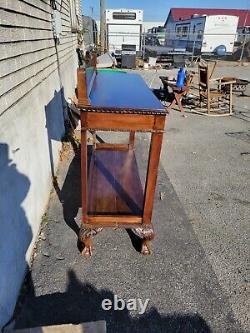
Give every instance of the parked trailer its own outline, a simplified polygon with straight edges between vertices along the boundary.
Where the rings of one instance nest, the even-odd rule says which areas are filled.
[[[197,54],[204,53],[208,54],[213,53],[217,53],[221,50],[224,50],[224,53],[229,54],[233,53],[234,43],[236,39],[238,22],[238,16],[224,15],[195,15],[190,19],[182,20],[169,23],[166,27],[166,40],[165,45],[173,49],[173,51],[189,51]]]
[[[106,25],[107,47],[108,51],[117,55],[121,55],[122,46],[123,44],[130,45],[136,45],[136,51],[139,52],[141,51],[141,37],[143,21],[143,10],[121,9],[107,9],[106,12]]]

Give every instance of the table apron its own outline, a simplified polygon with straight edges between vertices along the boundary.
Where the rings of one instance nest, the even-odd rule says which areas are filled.
[[[110,130],[132,131],[157,131],[161,132],[164,131],[165,121],[165,115],[149,115],[127,114],[117,114],[105,113],[107,114],[99,113],[85,112],[81,114],[81,123],[82,129]]]

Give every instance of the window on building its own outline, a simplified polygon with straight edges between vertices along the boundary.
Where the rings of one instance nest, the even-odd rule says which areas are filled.
[[[182,27],[176,27],[176,35],[177,37],[181,37],[182,33]]]
[[[198,30],[197,39],[202,39],[203,31],[202,30]]]
[[[70,11],[71,27],[71,31],[73,32],[77,32],[79,28],[79,21],[77,9],[76,4],[77,6],[77,0],[70,0]]]
[[[114,12],[113,15],[113,19],[122,20],[135,20],[136,18],[136,13],[128,13]]]
[[[188,33],[188,26],[184,26],[182,29],[182,37],[187,37]]]

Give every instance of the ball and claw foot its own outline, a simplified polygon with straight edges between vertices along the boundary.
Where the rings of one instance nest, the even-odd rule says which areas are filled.
[[[150,255],[152,254],[151,245],[149,240],[143,240],[142,243],[141,254],[146,255]]]
[[[80,243],[84,246],[83,250],[81,251],[81,255],[85,257],[89,257],[92,256],[93,250],[93,243],[91,237],[92,237],[96,235],[103,230],[103,228],[87,229],[86,227],[86,229],[82,227],[79,232],[79,239]]]
[[[88,257],[92,256],[93,250],[93,243],[91,239],[92,238],[86,238],[83,243],[84,243],[84,247],[81,253],[82,256],[87,257]]]
[[[146,227],[141,227],[134,228],[133,227],[132,232],[142,240],[141,254],[145,255],[149,255],[152,254],[151,246],[151,242],[149,241],[153,240],[155,235],[153,229],[152,225]]]

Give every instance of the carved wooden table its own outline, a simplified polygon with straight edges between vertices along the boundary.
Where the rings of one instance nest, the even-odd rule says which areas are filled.
[[[153,94],[139,74],[114,73],[106,72],[96,72],[95,68],[78,69],[78,107],[81,111],[81,171],[82,193],[82,221],[79,235],[79,239],[83,246],[82,255],[88,256],[92,254],[92,242],[91,238],[105,227],[122,227],[130,229],[142,239],[141,254],[151,254],[150,241],[155,237],[151,221],[156,183],[165,122],[166,114],[164,107]],[[141,184],[134,152],[134,146],[135,134],[137,132],[151,132],[151,140],[146,180],[144,192]],[[129,132],[129,144],[120,144],[98,143],[94,142],[92,155],[88,170],[87,134],[88,130],[94,133],[99,130],[104,131],[122,131]]]

